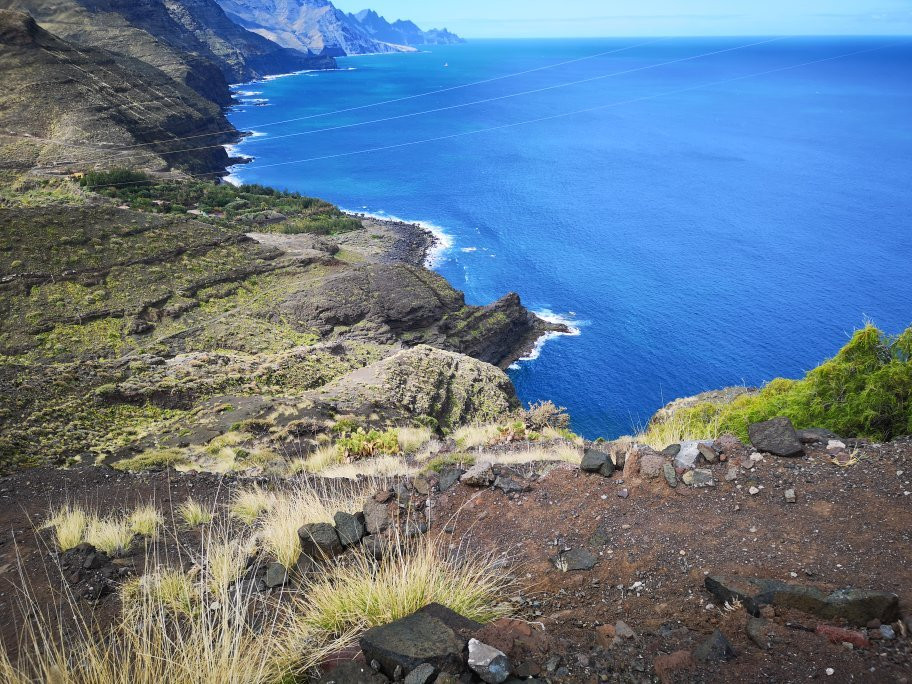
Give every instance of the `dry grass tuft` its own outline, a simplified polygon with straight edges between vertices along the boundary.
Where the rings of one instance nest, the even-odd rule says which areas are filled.
[[[197,527],[201,525],[210,523],[213,519],[214,513],[211,508],[206,508],[203,504],[191,498],[178,506],[177,511],[180,517],[191,527]]]
[[[292,475],[304,473],[318,474],[331,467],[345,462],[344,456],[340,450],[334,445],[323,445],[310,454],[305,458],[296,459],[289,464],[289,471]]]
[[[62,552],[73,548],[83,542],[89,518],[83,509],[73,505],[68,504],[57,509],[46,521],[42,526],[42,529],[54,528],[55,541]]]
[[[672,444],[697,440],[715,440],[720,436],[721,430],[718,418],[708,418],[703,422],[698,422],[691,419],[685,411],[678,411],[666,420],[651,423],[631,440],[659,451]]]
[[[154,505],[150,503],[138,507],[131,512],[128,518],[128,523],[133,533],[145,537],[152,539],[156,539],[159,531],[164,523],[164,518]]]
[[[536,462],[565,462],[575,464],[579,464],[582,458],[583,450],[579,447],[568,444],[559,444],[557,445],[534,447],[533,448],[486,454],[478,459],[501,464],[520,464]]]
[[[97,549],[111,556],[116,556],[125,552],[130,546],[135,534],[126,518],[112,516],[107,518],[90,517],[88,521],[85,534],[85,540]]]
[[[275,502],[277,496],[257,485],[251,488],[237,491],[234,495],[229,509],[231,514],[246,524],[250,525],[254,523],[258,517],[270,509]]]
[[[434,433],[430,428],[424,427],[400,427],[396,429],[399,447],[402,453],[407,454],[412,454],[416,453],[434,437]]]
[[[469,425],[458,428],[452,435],[458,446],[463,449],[470,449],[487,446],[497,437],[500,427],[496,424],[486,424],[484,425]]]
[[[373,478],[390,478],[400,476],[410,476],[419,470],[410,466],[403,458],[394,456],[382,456],[374,458],[362,460],[355,463],[345,463],[328,468],[320,473],[324,478],[334,478],[355,479],[362,476]]]
[[[399,619],[432,602],[438,602],[471,619],[486,622],[509,613],[509,609],[501,601],[512,587],[513,581],[495,557],[487,555],[469,555],[452,551],[442,542],[425,537],[413,542],[402,542],[379,563],[366,553],[359,553],[346,562],[337,564],[303,589],[312,605],[302,619],[311,629],[328,634],[341,634],[353,629],[362,629]]]

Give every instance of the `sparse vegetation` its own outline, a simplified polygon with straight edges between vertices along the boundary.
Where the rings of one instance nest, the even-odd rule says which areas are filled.
[[[103,518],[93,516],[89,518],[86,528],[85,540],[98,550],[102,551],[111,557],[123,554],[130,546],[134,537],[134,533],[127,519],[119,516],[111,516]]]
[[[56,542],[61,551],[66,551],[77,546],[84,541],[85,534],[89,518],[83,509],[72,505],[65,505],[55,511],[51,517],[44,523],[43,528],[53,528]]]
[[[339,439],[336,445],[345,460],[351,462],[358,461],[380,455],[394,455],[400,453],[399,439],[397,430],[393,429],[384,431],[372,430],[366,432],[362,427],[354,432]]]
[[[159,530],[164,523],[164,517],[152,503],[137,507],[131,512],[128,518],[129,527],[133,533],[147,538],[154,539],[158,536]]]
[[[240,490],[234,493],[230,507],[231,514],[246,524],[253,524],[259,516],[268,511],[275,502],[276,498],[274,494],[265,490],[260,485]]]
[[[405,616],[432,602],[438,602],[471,619],[486,622],[510,612],[500,603],[513,583],[498,558],[486,555],[472,555],[464,550],[450,551],[445,544],[425,537],[413,542],[401,541],[379,563],[366,553],[357,554],[349,562],[337,564],[304,589],[312,606],[302,619],[311,628],[330,635],[344,634],[352,629],[361,629],[389,622]]]
[[[399,447],[401,452],[407,454],[413,454],[417,452],[434,437],[433,431],[428,427],[399,427],[396,430]]]
[[[114,464],[115,469],[132,472],[139,472],[166,468],[170,467],[177,468],[189,465],[192,461],[183,451],[176,449],[165,449],[144,452],[132,457],[120,460]]]
[[[195,527],[210,523],[213,519],[214,515],[212,509],[205,506],[194,499],[190,498],[178,506],[177,511],[179,515],[188,526]]]

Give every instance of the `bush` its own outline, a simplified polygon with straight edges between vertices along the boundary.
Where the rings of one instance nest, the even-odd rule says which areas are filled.
[[[168,449],[141,453],[136,456],[121,460],[113,464],[114,469],[133,472],[137,472],[189,465],[190,461],[186,454],[176,449]]]
[[[108,171],[88,172],[79,180],[80,185],[90,190],[102,188],[109,188],[115,192],[150,185],[152,179],[144,173],[120,168]]]
[[[542,401],[532,404],[528,409],[521,411],[520,418],[529,430],[540,432],[547,428],[551,428],[558,431],[568,430],[570,423],[570,418],[565,408],[556,406],[552,401]]]
[[[746,440],[748,424],[780,416],[789,417],[797,428],[819,427],[831,430],[843,436],[887,440],[912,431],[912,327],[895,338],[889,338],[871,324],[855,332],[849,343],[832,358],[811,371],[801,380],[776,379],[769,383],[756,396],[742,395],[726,406],[704,403],[679,411],[670,419],[677,423],[676,432],[698,435],[731,432]],[[649,426],[645,436],[655,435],[663,429],[664,422]]]
[[[346,461],[355,461],[381,454],[391,455],[400,454],[400,449],[397,430],[389,430],[382,432],[375,430],[365,432],[363,427],[336,442],[337,446]]]

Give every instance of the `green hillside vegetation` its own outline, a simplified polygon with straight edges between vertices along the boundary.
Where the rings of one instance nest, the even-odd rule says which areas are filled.
[[[912,434],[912,327],[896,337],[888,337],[871,324],[857,331],[836,356],[812,370],[802,380],[774,379],[756,395],[742,395],[729,404],[702,403],[675,411],[671,417],[652,423],[640,438],[650,444],[673,440],[672,433],[690,438],[713,437],[726,431],[746,440],[748,424],[786,415],[799,428],[819,427],[831,430],[840,435],[885,440],[901,435]]]

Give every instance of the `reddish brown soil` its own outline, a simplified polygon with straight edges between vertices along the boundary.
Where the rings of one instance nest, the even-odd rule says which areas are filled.
[[[702,585],[707,574],[747,575],[812,585],[826,590],[848,587],[884,590],[899,594],[904,615],[912,615],[912,493],[912,440],[861,447],[859,464],[844,469],[833,465],[822,451],[809,450],[808,458],[780,459],[770,456],[732,483],[724,482],[726,463],[714,467],[715,488],[668,487],[663,480],[642,480],[630,472],[605,479],[565,465],[524,481],[531,491],[509,495],[494,489],[474,489],[461,484],[433,497],[434,529],[453,543],[503,553],[518,564],[517,575],[526,586],[504,599],[522,598],[521,617],[543,625],[553,647],[552,682],[659,681],[653,666],[657,657],[694,648],[719,627],[739,652],[734,660],[667,671],[665,681],[694,682],[912,682],[911,640],[906,635],[887,642],[870,629],[873,649],[849,649],[813,632],[822,619],[796,612],[771,615],[776,638],[771,650],[762,650],[747,639],[745,611],[719,609]],[[34,469],[0,479],[0,616],[0,639],[13,646],[20,631],[17,607],[24,576],[40,606],[51,607],[62,584],[47,535],[32,528],[51,508],[66,500],[112,512],[155,498],[167,510],[191,495],[200,500],[226,500],[236,480],[209,475],[123,474],[104,467],[72,470]],[[584,547],[600,557],[591,571],[560,572],[549,560],[565,547]],[[81,601],[82,609],[103,623],[116,613],[116,598],[112,593],[96,602]],[[622,619],[637,635],[614,646],[601,625],[613,625]],[[782,494],[793,487],[798,503],[787,505]],[[131,557],[134,568],[143,568],[142,552]],[[174,544],[192,546],[194,532]],[[756,497],[747,493],[751,484],[763,488]],[[626,500],[616,495],[622,488],[630,491]]]

